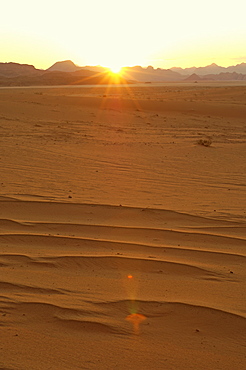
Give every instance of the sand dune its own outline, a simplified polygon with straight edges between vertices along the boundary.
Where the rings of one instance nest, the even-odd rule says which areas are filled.
[[[12,89],[1,90],[1,115],[0,272],[0,369],[245,369],[246,311],[246,291],[245,154],[245,91],[244,87],[208,86],[174,86],[111,88]],[[197,139],[212,136],[212,147],[197,145]]]

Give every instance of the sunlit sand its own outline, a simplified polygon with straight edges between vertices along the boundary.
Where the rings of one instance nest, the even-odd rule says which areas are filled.
[[[240,370],[246,367],[245,350],[246,333],[245,292],[246,275],[245,264],[246,227],[245,218],[246,91],[244,86],[221,84],[184,84],[89,87],[0,89],[0,146],[1,150],[0,213],[0,369],[193,369]]]

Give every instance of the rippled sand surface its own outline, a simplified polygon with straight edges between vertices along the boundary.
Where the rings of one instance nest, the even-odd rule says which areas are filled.
[[[0,91],[0,143],[1,147],[0,226],[0,369],[244,369],[246,365],[245,349],[246,331],[246,271],[245,172],[246,136],[245,126],[246,100],[246,88],[238,86],[190,85],[168,85],[111,88],[4,89]],[[205,141],[209,140],[209,146],[202,145]]]

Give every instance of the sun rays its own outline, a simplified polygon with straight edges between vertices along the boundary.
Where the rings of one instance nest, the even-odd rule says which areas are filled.
[[[116,65],[112,65],[110,68],[111,73],[114,74],[120,75],[122,68],[122,66],[120,65],[114,64]]]

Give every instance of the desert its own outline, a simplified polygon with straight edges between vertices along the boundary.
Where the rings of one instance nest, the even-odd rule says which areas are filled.
[[[223,81],[209,82],[192,81],[183,83],[164,83],[107,85],[24,87],[0,87],[0,293],[0,369],[147,369],[242,370],[246,368],[246,271],[245,267],[246,255],[246,124],[246,81]]]

